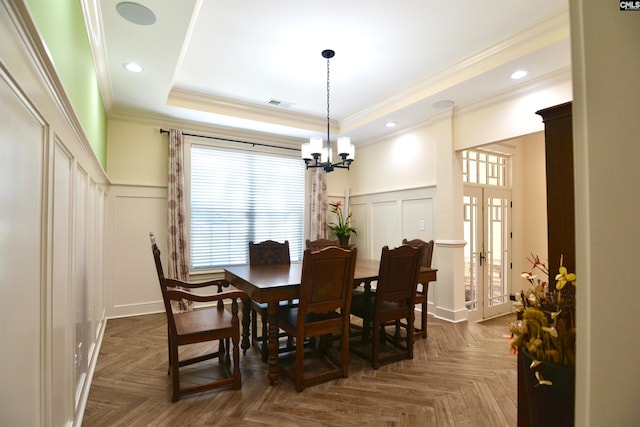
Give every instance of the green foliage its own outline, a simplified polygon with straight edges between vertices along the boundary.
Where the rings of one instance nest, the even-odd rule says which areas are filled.
[[[352,234],[357,235],[356,229],[350,226],[352,215],[350,212],[345,219],[342,210],[342,205],[340,201],[330,203],[331,208],[331,212],[335,214],[338,222],[333,222],[329,224],[328,228],[332,231],[332,233],[339,237],[344,236],[348,237]]]

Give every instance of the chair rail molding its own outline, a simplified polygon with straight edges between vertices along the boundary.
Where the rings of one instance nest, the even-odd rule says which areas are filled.
[[[435,245],[439,247],[443,247],[456,248],[463,247],[468,243],[464,240],[449,240],[444,239],[440,240],[435,240]]]

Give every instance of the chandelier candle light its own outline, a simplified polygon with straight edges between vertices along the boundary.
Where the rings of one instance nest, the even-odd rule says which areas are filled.
[[[337,152],[341,160],[332,164],[332,155],[330,135],[330,116],[329,112],[330,90],[330,84],[329,61],[336,53],[332,50],[324,50],[321,55],[327,59],[327,146],[325,149],[322,137],[314,137],[310,138],[310,142],[302,145],[301,150],[301,157],[305,162],[307,169],[312,168],[323,168],[326,172],[330,172],[337,168],[341,168],[348,169],[354,159],[355,149],[349,137],[339,137],[337,140]]]

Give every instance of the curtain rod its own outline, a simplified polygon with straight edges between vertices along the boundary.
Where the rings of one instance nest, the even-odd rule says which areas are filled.
[[[219,140],[224,141],[245,144],[253,146],[261,146],[265,147],[276,148],[285,150],[300,151],[300,149],[296,148],[279,146],[261,143],[243,141],[230,139],[211,136],[206,135],[202,135],[187,133],[183,133],[184,136],[188,136]],[[161,128],[160,131],[161,134],[165,133],[169,134],[169,131]]]

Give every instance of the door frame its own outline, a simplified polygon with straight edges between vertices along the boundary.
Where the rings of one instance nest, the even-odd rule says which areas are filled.
[[[467,305],[469,321],[480,321],[510,313],[513,309],[509,297],[512,287],[512,212],[512,190],[508,188],[477,184],[464,184],[463,195],[477,198],[476,211],[472,215],[477,223],[470,232],[475,232],[476,236],[464,236],[469,238],[467,247],[470,252],[469,256],[470,262],[465,267],[465,277],[476,283],[475,296],[473,284],[469,292],[472,292],[471,305],[475,302],[476,308],[471,310]],[[502,244],[507,247],[502,249],[502,255],[497,258],[502,258],[502,272],[498,274],[503,278],[504,289],[498,298],[502,298],[502,302],[495,306],[488,305],[491,299],[489,292],[489,285],[491,281],[491,272],[486,269],[486,259],[490,255],[491,249],[487,242],[489,234],[489,221],[487,221],[488,198],[498,198],[506,200],[506,224],[504,224]],[[467,262],[467,252],[465,252],[465,265]],[[465,213],[465,224],[467,221],[467,213]]]

